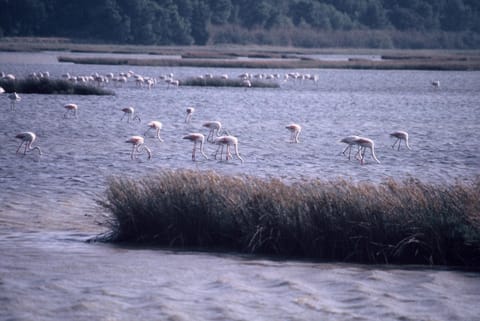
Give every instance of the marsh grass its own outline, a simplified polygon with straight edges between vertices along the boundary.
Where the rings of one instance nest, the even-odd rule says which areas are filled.
[[[240,79],[223,79],[219,77],[205,78],[191,77],[181,82],[181,86],[198,86],[221,87],[247,87],[244,82]],[[252,88],[280,88],[279,84],[276,82],[271,82],[256,80],[251,80],[250,84]]]
[[[30,78],[12,80],[6,79],[0,79],[0,85],[8,93],[12,92],[32,94],[62,94],[85,95],[114,95],[113,91],[91,85],[73,83],[69,81],[61,79],[43,78]]]
[[[198,172],[185,170],[165,171],[139,179],[110,178],[105,198],[98,202],[111,214],[107,223],[110,228],[109,232],[98,238],[105,241],[146,243],[179,248],[221,250],[289,257],[369,263],[430,264],[480,267],[480,178],[471,183],[460,183],[444,186],[423,183],[412,178],[401,182],[389,180],[379,184],[357,183],[341,180],[329,182],[318,180],[289,184],[277,179],[266,180],[254,177],[221,175],[213,172]]]

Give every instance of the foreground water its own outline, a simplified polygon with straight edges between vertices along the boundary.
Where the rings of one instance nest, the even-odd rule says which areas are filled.
[[[21,95],[16,112],[8,111],[8,99],[1,95],[0,131],[0,316],[1,320],[129,320],[134,319],[227,320],[479,320],[480,274],[447,268],[392,267],[306,262],[225,254],[178,252],[155,248],[141,248],[84,242],[105,230],[101,223],[105,214],[96,204],[105,189],[107,178],[113,175],[134,176],[150,175],[158,170],[182,168],[298,180],[314,178],[380,182],[386,178],[403,179],[410,176],[435,183],[451,183],[457,180],[467,181],[480,174],[480,145],[476,136],[479,130],[480,72],[367,71],[345,70],[298,70],[319,75],[319,82],[282,82],[279,89],[206,88],[190,87],[171,88],[162,83],[149,90],[131,84],[115,90],[116,96]],[[246,162],[210,160],[191,161],[191,144],[180,137],[195,130],[207,134],[201,124],[207,120],[218,120],[240,140],[240,153]],[[0,71],[24,76],[32,72],[49,71],[53,78],[67,72],[77,75],[127,71],[130,67],[57,64],[52,54],[2,54],[0,58]],[[338,140],[353,133],[375,139],[379,165],[368,158],[364,167],[340,154],[344,147]],[[144,133],[150,120],[161,120],[163,143],[147,133],[146,144],[152,149],[153,159],[130,160],[131,146],[123,142],[131,135]],[[209,73],[236,76],[246,70],[231,69],[167,68],[134,67],[135,72],[152,77],[172,73],[179,79]],[[14,139],[16,132],[34,130],[43,154],[15,155],[19,141]],[[412,150],[392,150],[388,132],[405,129],[410,133]],[[289,134],[285,128],[292,121],[303,126],[299,144],[288,144]],[[120,121],[122,107],[134,106],[142,119],[141,123]],[[79,104],[79,117],[65,119],[63,105],[70,102]],[[194,105],[196,111],[190,124],[184,124],[185,109]],[[429,82],[439,79],[441,88],[433,88]],[[215,148],[207,143],[207,153],[211,154]],[[282,75],[290,70],[274,70]]]

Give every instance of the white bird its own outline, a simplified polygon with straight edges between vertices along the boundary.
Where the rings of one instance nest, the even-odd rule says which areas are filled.
[[[300,125],[293,123],[286,126],[286,127],[291,133],[290,142],[293,143],[298,143],[299,141],[298,137],[299,137],[301,130],[302,129]]]
[[[374,147],[374,141],[368,138],[363,137],[359,137],[359,138],[355,140],[355,143],[360,146],[359,154],[360,158],[360,163],[363,165],[365,162],[365,152],[368,147],[371,151],[372,158],[378,163],[380,163],[375,154]]]
[[[188,107],[186,110],[186,112],[185,123],[189,123],[190,122],[192,117],[195,110],[195,108],[193,107]]]
[[[4,88],[0,86],[0,94],[6,93],[5,92]]]
[[[406,147],[410,150],[411,150],[408,140],[408,133],[404,131],[397,131],[390,133],[390,136],[396,139],[393,145],[392,144],[392,148],[394,148],[398,141],[398,149],[396,150],[400,150],[401,143],[402,139],[405,143]]]
[[[136,120],[137,119],[140,123],[141,121],[140,117],[136,114],[135,115],[135,111],[133,107],[125,107],[127,108],[123,108],[122,110],[124,113],[121,119],[122,120],[126,115],[128,116],[127,121],[128,122],[133,119],[134,120]]]
[[[206,122],[201,126],[205,127],[209,129],[209,132],[207,137],[207,141],[209,142],[213,142],[215,137],[219,135],[219,131],[222,127],[221,122],[217,121],[210,121]]]
[[[243,158],[239,155],[238,146],[238,140],[236,137],[229,135],[225,135],[227,136],[221,136],[217,137],[214,139],[214,143],[219,145],[216,152],[215,153],[215,159],[217,155],[219,150],[221,149],[221,152],[220,159],[222,158],[223,148],[226,144],[226,160],[232,159],[232,155],[230,151],[230,146],[233,146],[235,154],[236,155],[238,159],[240,159],[242,163],[244,162]]]
[[[342,139],[340,142],[345,143],[347,144],[346,148],[345,148],[342,153],[344,156],[347,150],[349,151],[348,156],[349,161],[351,157],[351,150],[354,145],[357,145],[358,147],[357,154],[355,155],[358,155],[360,147],[356,142],[360,137],[355,135],[350,135],[352,136],[348,136]]]
[[[155,129],[156,131],[156,138],[162,142],[163,142],[163,138],[162,140],[160,136],[160,131],[162,128],[162,123],[159,121],[152,121],[148,123],[148,127],[150,127],[145,131],[144,136],[145,136],[147,132],[151,129]]]
[[[16,102],[20,101],[21,99],[21,97],[15,92],[13,92],[9,94],[8,97],[9,98],[11,103],[10,104],[10,108],[13,112],[16,108]]]
[[[194,144],[192,154],[192,160],[195,161],[196,159],[196,154],[197,144],[199,145],[199,149],[201,153],[205,158],[206,159],[208,159],[207,155],[204,152],[204,148],[203,150],[204,144],[204,135],[200,133],[191,133],[182,137],[184,139],[192,141],[193,141]]]
[[[144,149],[146,151],[148,155],[148,159],[151,159],[152,155],[151,151],[144,143],[144,138],[141,136],[132,136],[127,140],[124,142],[129,143],[133,145],[132,153],[131,154],[131,158],[132,160],[136,158],[136,154],[139,154],[142,153]]]
[[[16,153],[18,153],[20,149],[23,144],[25,145],[24,154],[23,152],[24,156],[27,152],[27,151],[38,150],[38,151],[40,155],[42,154],[40,148],[36,146],[32,148],[32,145],[36,138],[36,135],[32,132],[21,132],[14,137],[20,139],[21,139],[21,143],[17,149]]]
[[[64,118],[67,118],[67,116],[69,113],[73,115],[74,118],[77,118],[78,105],[73,103],[69,103],[69,104],[64,105],[64,107],[66,110],[66,112],[64,114]]]

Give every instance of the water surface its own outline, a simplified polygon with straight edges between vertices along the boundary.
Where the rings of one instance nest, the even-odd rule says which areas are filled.
[[[371,266],[325,262],[298,261],[227,254],[180,252],[156,248],[137,248],[119,245],[88,243],[84,241],[106,230],[101,224],[105,214],[95,202],[103,197],[108,177],[114,175],[140,177],[164,169],[212,170],[227,174],[247,174],[265,178],[276,177],[291,181],[317,178],[331,180],[340,178],[378,183],[389,177],[400,180],[410,177],[441,184],[470,180],[480,174],[480,146],[476,137],[479,130],[480,72],[321,70],[293,70],[320,76],[318,82],[280,81],[280,88],[269,89],[169,87],[161,81],[153,89],[137,88],[133,82],[121,88],[108,85],[116,91],[116,96],[23,95],[15,112],[10,112],[6,96],[0,96],[0,205],[0,307],[0,319],[5,320],[129,320],[133,319],[217,320],[478,320],[479,274],[446,268]],[[0,71],[22,77],[34,72],[49,71],[52,78],[68,72],[74,75],[117,73],[131,70],[142,75],[154,77],[171,73],[179,79],[210,73],[215,75],[226,74],[233,78],[246,71],[237,69],[102,66],[58,64],[53,53],[28,54],[0,53]],[[190,132],[207,133],[201,124],[208,120],[219,120],[228,131],[239,138],[241,155],[246,162],[210,160],[191,161],[191,143],[180,138]],[[352,134],[370,137],[375,141],[379,165],[368,158],[365,166],[343,156],[341,138]],[[130,136],[144,133],[150,120],[161,120],[163,143],[156,140],[152,131],[146,135],[146,143],[154,154],[150,161],[143,155],[133,162],[130,158],[131,146],[124,142]],[[14,138],[19,131],[34,131],[43,154],[15,154],[19,141]],[[393,141],[388,134],[395,130],[409,131],[412,150],[392,150]],[[299,144],[288,143],[289,133],[284,127],[292,121],[303,125]],[[121,108],[133,106],[142,119],[141,123],[121,121]],[[79,105],[79,119],[65,118],[63,105],[72,102]],[[196,107],[191,124],[184,124],[185,108]],[[247,70],[253,73],[276,73],[283,75],[291,70]],[[439,79],[441,88],[433,88],[429,82]],[[216,147],[206,144],[206,153],[211,155]]]

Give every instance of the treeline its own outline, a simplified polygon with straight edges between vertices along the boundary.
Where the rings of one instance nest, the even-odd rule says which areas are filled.
[[[335,46],[340,47],[357,47],[466,48],[477,48],[480,44],[480,1],[476,0],[134,0],[0,0],[0,37],[25,36],[64,37],[82,41],[131,44],[158,45],[200,45],[225,43],[287,45],[307,47]]]

